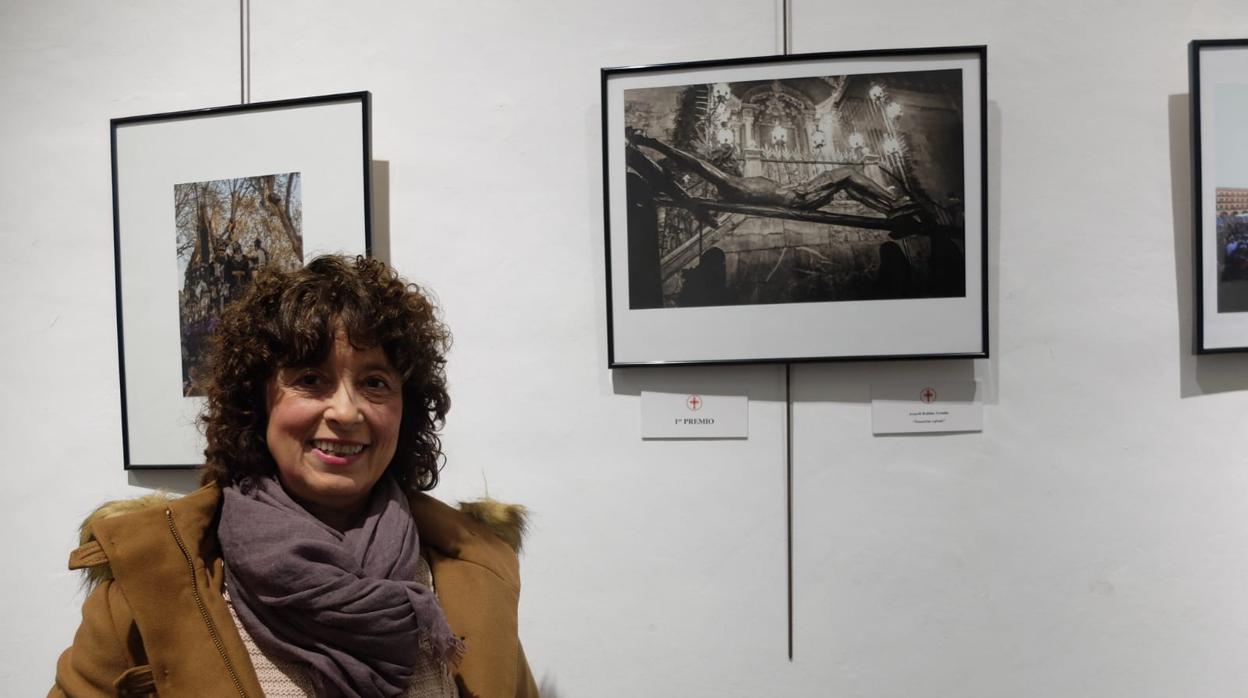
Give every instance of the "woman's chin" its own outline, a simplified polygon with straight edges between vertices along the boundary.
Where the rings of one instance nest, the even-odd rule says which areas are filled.
[[[283,484],[289,493],[307,507],[325,510],[350,511],[358,507],[361,502],[366,499],[377,479],[370,477],[366,470],[354,468],[345,469],[318,468],[306,470],[297,477],[282,477]]]

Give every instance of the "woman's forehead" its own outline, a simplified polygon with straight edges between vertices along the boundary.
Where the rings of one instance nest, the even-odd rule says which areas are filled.
[[[385,351],[379,345],[359,346],[353,343],[345,332],[335,332],[331,349],[326,360],[351,364],[352,366],[394,369]]]
[[[321,367],[334,363],[361,367],[384,368],[390,370],[396,370],[386,351],[378,344],[370,342],[361,342],[360,338],[351,336],[340,323],[334,326],[332,333],[321,342],[312,343],[315,349],[311,351],[295,349],[287,354],[284,360],[278,362],[280,367]]]

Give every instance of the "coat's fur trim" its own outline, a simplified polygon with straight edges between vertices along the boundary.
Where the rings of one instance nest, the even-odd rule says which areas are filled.
[[[130,499],[110,501],[100,506],[83,521],[79,528],[79,544],[84,545],[96,539],[91,527],[95,522],[135,511],[139,511],[158,506],[164,506],[175,497],[164,491],[159,491],[154,493]]]
[[[91,527],[97,521],[148,508],[166,506],[173,497],[167,492],[159,491],[155,493],[125,500],[115,500],[106,503],[87,516],[79,527],[79,540],[80,548],[95,543],[95,535]],[[85,584],[89,588],[112,578],[111,568],[104,557],[104,561],[84,568]]]
[[[458,503],[460,511],[488,527],[492,533],[510,545],[515,552],[522,552],[523,539],[528,527],[528,509],[522,505],[508,504],[489,498]]]
[[[518,553],[522,550],[523,538],[528,526],[528,512],[525,506],[504,503],[489,498],[459,503],[460,511],[489,528],[491,532],[505,542]],[[79,550],[87,546],[98,545],[91,527],[97,521],[132,512],[157,507],[165,507],[175,496],[163,491],[130,499],[110,501],[99,507],[86,518],[79,527]],[[113,577],[110,566],[104,557],[100,556],[103,561],[83,568],[85,585],[90,588]]]

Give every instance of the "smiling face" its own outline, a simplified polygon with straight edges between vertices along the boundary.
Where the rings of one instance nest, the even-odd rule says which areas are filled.
[[[325,360],[318,366],[281,368],[270,381],[267,392],[268,423],[265,437],[283,487],[313,515],[340,529],[364,504],[373,486],[385,472],[395,453],[402,415],[402,380],[379,346],[361,350],[352,346],[341,326],[335,330],[333,344]]]

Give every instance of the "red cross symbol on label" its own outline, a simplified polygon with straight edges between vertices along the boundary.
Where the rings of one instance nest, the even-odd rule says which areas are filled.
[[[698,395],[694,394],[687,397],[686,404],[690,411],[696,411],[700,410],[703,404],[703,400]]]
[[[926,387],[920,391],[919,395],[921,402],[928,404],[932,403],[936,400],[937,394],[931,387]]]

